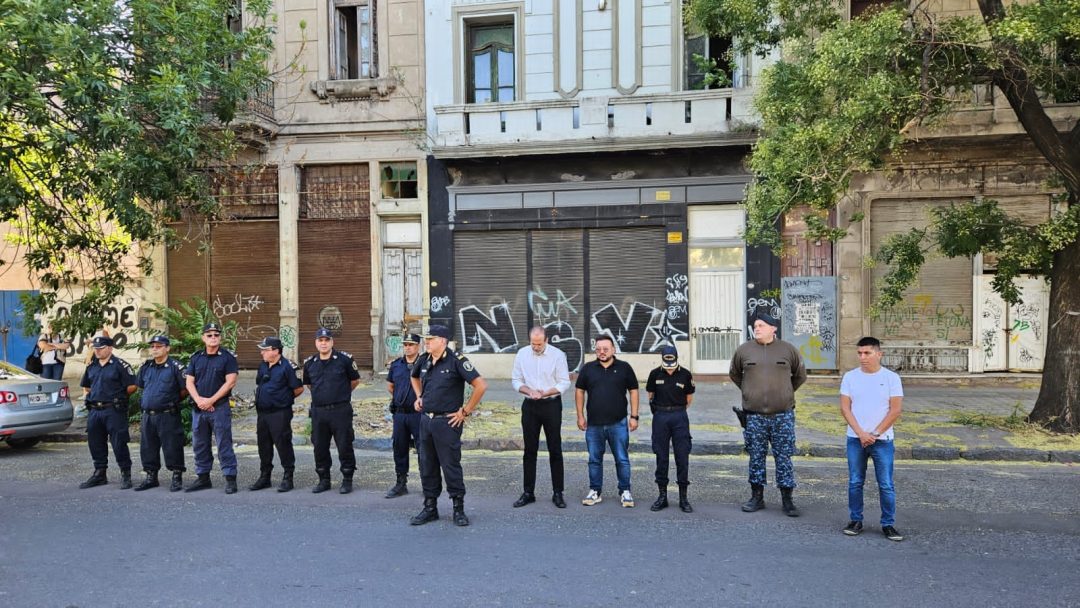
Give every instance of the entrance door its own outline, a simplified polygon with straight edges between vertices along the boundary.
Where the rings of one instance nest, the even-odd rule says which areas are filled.
[[[689,283],[692,371],[699,374],[724,374],[728,372],[732,355],[741,343],[745,296],[745,245],[739,237],[744,221],[744,211],[740,206],[718,206],[690,207],[689,212]]]
[[[423,313],[423,256],[419,243],[421,235],[419,222],[388,222],[385,226],[383,257],[383,292],[384,314],[383,318],[384,354],[386,359],[390,360],[401,355],[401,340],[403,332],[418,332]]]
[[[976,315],[983,367],[983,371],[1042,371],[1045,353],[1049,297],[1049,284],[1040,277],[1030,276],[1018,278],[1016,284],[1020,291],[1022,303],[1015,305],[1007,305],[991,286],[993,275],[981,275],[977,278],[979,295]]]

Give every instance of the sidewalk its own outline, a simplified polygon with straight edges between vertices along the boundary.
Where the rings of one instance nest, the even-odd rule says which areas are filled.
[[[1080,436],[1054,436],[1028,429],[1006,430],[990,427],[983,417],[1026,416],[1039,393],[1037,380],[1007,387],[994,383],[958,386],[931,380],[911,379],[905,385],[904,412],[896,428],[897,459],[935,460],[1020,461],[1080,463]],[[838,410],[838,379],[815,377],[797,392],[797,448],[800,456],[845,458],[844,423]],[[694,454],[739,455],[743,448],[742,434],[732,408],[740,403],[740,392],[729,382],[709,379],[699,382],[690,415]],[[508,380],[492,379],[480,409],[466,425],[464,448],[500,451],[521,451],[522,445],[519,417],[520,396],[513,391]],[[390,450],[391,419],[385,407],[389,400],[383,378],[365,379],[353,394],[357,448]],[[255,444],[252,373],[243,372],[234,394],[234,441],[238,444]],[[563,446],[565,451],[586,451],[583,433],[577,429],[572,389],[563,398]],[[631,437],[631,449],[636,452],[650,452],[651,418],[642,388],[641,426]],[[295,406],[294,444],[308,444],[307,408],[311,400],[305,391]],[[49,436],[48,441],[85,441],[85,413],[77,408],[76,421],[67,431]]]

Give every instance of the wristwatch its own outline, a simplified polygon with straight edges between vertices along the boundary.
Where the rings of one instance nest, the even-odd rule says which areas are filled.
[[[630,418],[636,421],[637,421],[641,418],[640,417],[635,415],[631,415]]]
[[[876,438],[880,437],[880,433],[876,431],[872,431],[870,434],[872,436]]]

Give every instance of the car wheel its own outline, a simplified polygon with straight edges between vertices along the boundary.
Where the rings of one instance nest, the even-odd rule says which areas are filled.
[[[10,446],[16,449],[28,449],[33,447],[38,444],[41,440],[40,438],[27,438],[23,439],[12,439],[8,441]]]

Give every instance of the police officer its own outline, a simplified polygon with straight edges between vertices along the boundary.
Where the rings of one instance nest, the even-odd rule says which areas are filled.
[[[293,478],[295,466],[295,458],[292,442],[292,424],[294,399],[304,391],[297,366],[282,356],[283,344],[278,337],[266,337],[258,345],[263,360],[257,372],[255,400],[257,416],[257,441],[260,460],[260,476],[248,489],[254,491],[270,487],[274,447],[284,471],[278,492],[286,492],[294,489]]]
[[[409,465],[409,451],[410,441],[416,445],[420,445],[419,436],[422,415],[415,410],[416,394],[411,383],[411,373],[419,356],[420,337],[416,334],[405,334],[402,339],[403,347],[403,356],[391,362],[388,373],[388,390],[392,396],[391,412],[393,419],[392,444],[395,464],[396,482],[385,494],[385,498],[394,498],[408,493],[407,484]]]
[[[79,486],[82,490],[108,483],[106,473],[108,465],[108,443],[112,443],[113,453],[121,470],[121,489],[131,489],[131,460],[128,446],[129,436],[127,413],[128,396],[136,390],[136,382],[133,371],[129,364],[113,355],[113,339],[106,337],[95,337],[92,343],[94,359],[87,367],[79,385],[86,389],[85,402],[89,412],[87,422],[87,442],[94,466],[94,474]]]
[[[311,434],[316,470],[319,480],[311,492],[320,493],[331,489],[331,468],[330,441],[332,437],[337,448],[342,479],[338,493],[345,494],[351,492],[356,463],[353,445],[354,437],[351,393],[359,383],[359,372],[356,364],[349,353],[334,349],[334,340],[331,331],[326,328],[319,328],[315,335],[316,354],[305,360],[303,366],[303,384],[311,387],[311,407],[309,414],[312,420]]]
[[[652,435],[652,445],[657,465],[655,478],[660,494],[650,508],[653,512],[668,508],[667,490],[669,481],[669,448],[674,446],[679,494],[679,508],[686,513],[691,513],[693,509],[688,499],[688,462],[691,449],[691,437],[687,410],[692,403],[695,390],[692,374],[678,364],[678,350],[672,346],[666,346],[661,350],[662,364],[650,372],[647,380],[646,387],[653,416]]]
[[[213,464],[212,439],[216,442],[220,466],[226,482],[225,494],[236,493],[237,460],[233,448],[231,410],[229,398],[236,383],[238,372],[238,363],[234,354],[221,346],[222,327],[218,322],[204,324],[202,338],[205,348],[195,353],[192,357],[185,372],[187,390],[195,404],[192,420],[192,441],[197,479],[184,489],[186,493],[213,487],[209,474]]]
[[[461,437],[465,420],[477,407],[487,387],[487,383],[464,355],[446,348],[452,333],[446,326],[432,325],[425,337],[426,353],[420,357],[412,370],[412,385],[416,396],[415,409],[422,413],[420,432],[420,469],[424,500],[423,510],[410,520],[412,525],[421,525],[438,519],[437,500],[442,491],[443,478],[453,503],[453,520],[456,526],[466,526],[470,523],[464,512],[465,487],[461,463]],[[464,407],[464,386],[467,381],[473,388],[469,401]]]
[[[185,470],[183,446],[185,441],[183,427],[180,416],[180,404],[187,394],[181,363],[169,356],[170,342],[168,336],[160,335],[150,339],[151,358],[145,361],[139,368],[137,386],[142,389],[141,400],[142,415],[140,445],[140,454],[146,478],[134,491],[142,491],[159,486],[158,473],[161,467],[161,454],[163,451],[166,468],[172,472],[171,492],[182,490],[182,475]]]

